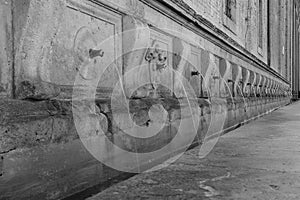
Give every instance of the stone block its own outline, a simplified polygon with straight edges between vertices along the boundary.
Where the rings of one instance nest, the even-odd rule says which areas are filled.
[[[180,97],[184,97],[195,98],[203,96],[202,81],[203,83],[203,75],[201,72],[201,49],[191,45],[175,37],[174,42],[174,68],[175,72],[174,89],[175,94]]]
[[[250,74],[250,70],[243,68],[242,72],[243,76],[243,89],[244,97],[250,97],[251,95],[251,89]]]
[[[221,58],[220,60],[219,67],[221,79],[220,80],[220,96],[224,98],[233,97],[234,89],[235,85],[234,87],[235,82],[233,81],[232,70],[232,64],[228,61],[224,59]]]
[[[104,182],[113,177],[119,174],[114,170],[104,166],[91,156],[89,152],[85,149],[80,140],[77,140],[69,143],[53,144],[48,146],[44,146],[20,149],[6,153],[1,155],[2,161],[2,174],[1,178],[0,199],[33,199],[57,199],[64,198],[74,193]]]
[[[220,94],[220,79],[221,79],[219,71],[219,57],[218,57],[213,54],[203,51],[202,56],[202,68],[201,66],[202,73],[204,77],[203,83],[204,93],[209,93],[209,96],[217,98]]]
[[[24,99],[28,93],[23,93],[22,88],[25,82],[32,86],[31,89],[35,91],[29,93],[27,97],[42,98],[45,96],[56,97],[56,93],[46,87],[39,87],[39,85],[50,84],[62,89],[70,91],[69,98],[72,94],[71,88],[75,85],[82,85],[88,88],[111,88],[118,79],[118,73],[121,69],[120,56],[122,49],[122,41],[120,35],[114,35],[121,32],[121,16],[106,9],[90,2],[83,2],[76,0],[66,1],[68,2],[58,0],[52,1],[41,1],[31,0],[26,15],[27,17],[25,21],[15,28],[20,34],[20,42],[18,43],[16,55],[16,77],[17,97]],[[16,1],[16,5],[23,3]]]
[[[13,88],[12,90],[13,80],[13,46],[12,21],[12,11],[11,13],[12,6],[11,8],[12,1],[1,0],[0,3],[0,98],[11,97],[13,96]]]
[[[161,32],[149,28],[145,25],[135,22],[134,27],[138,29],[133,32],[135,46],[125,45],[126,51],[130,51],[126,57],[135,59],[127,59],[125,66],[125,87],[127,92],[127,96],[138,98],[153,97],[153,98],[164,97],[168,97],[172,96],[173,89],[173,52],[172,54],[173,46],[173,38]],[[137,49],[138,46],[138,50],[133,51],[129,49]]]
[[[202,97],[203,90],[202,87],[203,78],[203,74],[201,74],[201,49],[193,46],[191,48],[191,52],[189,60],[189,65],[185,72],[185,78],[189,81],[190,87],[193,91],[193,95],[195,95],[195,97]]]
[[[72,140],[78,138],[77,132],[73,124],[72,118],[64,116],[66,117],[49,117],[44,119],[32,121],[23,122],[19,123],[12,123],[5,125],[0,125],[0,153],[5,152],[16,149],[23,148],[32,148],[32,147],[45,145],[53,143],[64,143]]]
[[[149,75],[149,67],[145,58],[146,53],[150,45],[150,29],[147,24],[133,17],[126,15],[123,19],[123,40],[126,41],[123,45],[124,71],[124,86],[127,97],[136,97],[143,98],[149,96],[149,84],[150,80]]]
[[[167,97],[171,96],[174,90],[173,85],[173,55],[172,51],[173,49],[173,38],[158,31],[151,30],[150,37],[150,47],[147,52],[145,58],[148,63],[149,77],[150,83],[153,87],[155,93],[160,97]]]
[[[233,90],[233,92],[232,92],[234,96],[241,97],[243,95],[242,90],[243,81],[242,78],[242,69],[241,67],[237,65],[233,65],[232,68],[232,80],[234,85]]]

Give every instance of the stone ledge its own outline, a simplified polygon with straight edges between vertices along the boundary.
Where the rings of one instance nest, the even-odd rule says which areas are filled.
[[[52,199],[63,198],[76,192],[81,191],[104,182],[122,173],[109,168],[100,163],[91,156],[83,146],[80,141],[72,119],[70,102],[65,102],[56,100],[39,102],[33,102],[14,100],[2,100],[0,104],[3,112],[13,111],[11,115],[5,115],[6,123],[0,125],[0,155],[3,159],[0,162],[0,173],[2,173],[0,184],[5,186],[0,189],[0,198],[27,198],[29,194],[32,199]],[[228,113],[224,128],[224,130],[228,130],[255,118],[261,114],[256,111],[259,100],[251,101],[251,99],[246,99],[248,103],[252,101],[251,109],[245,112],[244,107],[244,103],[241,99],[233,100],[220,100],[219,105],[215,109],[211,110],[207,99],[198,99],[199,103],[199,107],[202,111],[202,115],[199,123],[200,126],[193,145],[201,143],[208,128],[209,120],[211,120],[212,112],[217,112],[215,116],[219,117],[223,109],[229,108],[228,105],[234,104],[234,108]],[[161,139],[157,144],[157,138],[154,140],[146,140],[138,146],[139,152],[147,152],[159,148],[164,144],[169,142],[177,131],[176,126],[181,117],[180,113],[173,113],[179,109],[169,107],[171,120],[168,128],[160,134]],[[125,149],[132,150],[134,141],[118,131],[116,125],[110,122],[107,128],[108,132],[107,139],[111,139],[119,146]],[[287,104],[290,100],[289,98],[270,99],[268,104],[263,105],[264,113],[273,109]],[[113,120],[110,113],[109,102],[107,99],[97,100],[99,111],[104,113],[109,121]],[[161,100],[138,99],[131,102],[136,112],[139,105],[144,106],[146,108],[153,103],[161,102]],[[25,110],[29,117],[26,121],[24,115],[20,118],[21,109]],[[152,162],[161,162],[166,158],[158,158]],[[27,185],[31,185],[29,189],[25,191],[22,188]],[[14,120],[8,120],[13,117],[18,115],[18,118]],[[40,180],[47,180],[47,184]],[[30,118],[34,112],[35,117]],[[170,156],[176,152],[170,152]]]
[[[23,148],[30,148],[36,146],[41,146],[56,143],[67,143],[79,137],[74,124],[71,101],[56,100],[40,101],[1,100],[0,101],[0,111],[2,114],[0,120],[0,153],[7,152],[14,149]],[[220,114],[227,110],[228,114],[226,121],[230,124],[238,122],[237,118],[244,119],[246,116],[236,116],[245,114],[245,111],[250,112],[246,118],[258,115],[258,107],[264,111],[269,110],[274,106],[280,104],[281,99],[269,99],[269,100],[253,98],[239,99],[220,99],[215,99],[213,108],[207,99],[196,99],[200,115],[209,118],[213,113]],[[181,114],[180,110],[188,106],[187,102],[180,105],[178,101],[173,97],[168,99],[133,99],[129,101],[129,107],[131,116],[134,122],[142,126],[149,126],[147,122],[152,123],[149,117],[149,109],[154,105],[161,104],[168,114],[168,119],[169,123],[179,119],[183,119],[187,116]],[[100,117],[94,118],[102,125],[101,129],[105,132],[117,136],[119,131],[118,126],[114,122],[109,99],[100,99],[95,102],[98,109],[95,114]],[[121,116],[127,113],[127,110],[114,110],[117,114]],[[84,107],[86,108],[92,104],[88,100]],[[270,103],[262,105],[265,101]],[[91,128],[91,131],[98,131]]]

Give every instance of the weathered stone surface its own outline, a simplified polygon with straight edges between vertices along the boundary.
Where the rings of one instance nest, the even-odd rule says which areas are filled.
[[[68,196],[73,193],[94,185],[105,182],[109,178],[116,176],[116,172],[102,165],[90,155],[79,140],[64,144],[59,144],[27,149],[13,151],[3,155],[3,175],[1,178],[1,190],[0,199],[17,198],[55,199]]]
[[[0,98],[15,95],[19,100],[4,99],[0,101],[0,198],[12,198],[57,199],[99,184],[121,173],[98,163],[85,148],[79,139],[98,138],[102,143],[95,149],[106,153],[106,159],[116,162],[126,160],[124,154],[115,155],[112,146],[116,145],[126,151],[138,153],[147,153],[161,149],[181,133],[181,140],[168,149],[168,153],[154,158],[148,157],[142,160],[141,170],[146,169],[178,153],[178,149],[201,143],[209,132],[210,136],[247,122],[260,114],[264,114],[289,102],[289,96],[279,97],[281,87],[288,87],[283,78],[269,69],[264,69],[266,60],[265,49],[258,59],[255,45],[248,43],[254,40],[253,29],[246,34],[244,27],[237,29],[237,35],[233,39],[228,36],[233,34],[223,27],[219,29],[208,23],[198,14],[181,1],[161,1],[115,0],[111,1],[103,0],[99,4],[94,1],[66,0],[14,0],[12,8],[10,1],[0,0],[0,9],[5,16],[0,19],[0,63]],[[186,142],[193,131],[191,123],[191,112],[199,117],[199,126],[192,144]],[[257,95],[260,76],[266,76],[264,102]],[[186,18],[181,16],[182,8],[170,8],[169,4],[183,5],[192,12],[186,14]],[[114,86],[123,94],[123,86],[125,91],[125,97],[111,96]],[[179,83],[183,78],[191,88],[182,88]],[[246,44],[241,44],[240,33],[245,36]],[[127,33],[112,36],[121,32],[122,26]],[[231,100],[230,91],[238,95]],[[185,93],[195,92],[195,96],[191,97]],[[228,80],[232,80],[233,85],[228,85]],[[134,70],[138,65],[142,65],[140,69]],[[184,126],[179,134],[180,125]],[[12,52],[15,57],[12,64]],[[119,80],[125,85],[118,85]],[[195,18],[189,19],[191,13]],[[218,124],[217,128],[209,126]],[[125,57],[119,57],[123,52]],[[129,167],[135,165],[129,162]],[[124,73],[125,77],[118,77]],[[183,76],[179,77],[176,72]]]
[[[1,129],[0,134],[0,152],[6,152],[14,149],[23,148],[27,148],[35,146],[46,145],[52,143],[58,143],[70,141],[79,137],[74,129],[71,106],[70,102],[48,101],[33,102],[16,100],[2,100],[0,103],[0,112],[1,110],[0,125]]]
[[[16,179],[23,174],[27,174],[32,177],[34,163],[40,162],[40,158],[47,156],[46,152],[36,150],[40,148],[47,149],[54,145],[58,145],[62,148],[67,148],[64,150],[67,157],[72,152],[69,145],[73,143],[78,139],[78,135],[73,123],[70,105],[66,102],[54,101],[35,102],[17,101],[13,102],[5,101],[0,105],[10,104],[10,106],[2,107],[2,111],[11,114],[6,116],[2,120],[1,130],[0,134],[1,140],[1,152],[4,158],[3,165],[3,171],[4,177],[10,174],[11,180],[5,184],[15,184]],[[149,109],[160,101],[168,114],[170,125],[165,127],[161,132],[150,138],[144,139],[138,139],[130,136],[118,129],[118,125],[113,123],[109,104],[103,102],[99,104],[99,112],[107,111],[98,117],[95,122],[100,123],[100,127],[107,136],[106,140],[112,141],[117,145],[129,151],[146,152],[150,152],[155,149],[159,149],[171,141],[178,131],[178,124],[185,116],[180,113],[177,101],[170,99],[157,100],[153,99],[130,100],[131,110],[134,121],[142,125],[159,113],[158,109],[153,109],[154,113],[149,116],[148,112],[145,112],[139,108]],[[82,169],[82,165],[77,163],[84,163],[84,157],[78,157],[76,162],[67,166],[59,162],[59,158],[51,159],[45,158],[42,165],[58,172],[52,172],[47,175],[47,180],[54,180],[45,185],[41,183],[36,179],[31,179],[33,183],[37,183],[40,187],[33,187],[30,191],[36,191],[37,197],[40,195],[47,195],[47,199],[61,197],[71,193],[79,188],[86,188],[96,184],[100,184],[99,180],[92,181],[91,176],[87,175],[76,178],[71,176],[70,167],[75,165],[78,173],[95,173],[94,168],[92,163]],[[199,128],[195,142],[201,142],[205,137],[212,120],[218,120],[227,108],[229,111],[235,108],[235,114],[227,114],[224,129],[228,127],[243,123],[255,115],[254,111],[249,110],[245,113],[245,105],[243,100],[234,102],[228,100],[226,101],[220,100],[217,106],[210,107],[208,100],[203,99],[199,99],[199,106],[203,116],[199,122]],[[9,173],[8,166],[14,166],[14,163],[6,164],[8,159],[11,155],[15,160],[22,159],[24,164],[24,158],[28,159],[26,162],[30,168],[26,169],[23,167],[19,168],[19,173]],[[61,181],[65,184],[66,178],[59,178],[61,173],[67,173],[71,180],[77,182],[81,182],[85,180],[89,180],[89,182],[77,187],[67,185],[63,190],[53,185]],[[270,104],[269,110],[288,103],[288,99],[284,99],[277,104]],[[98,172],[101,180],[105,180],[111,175],[105,174],[100,168]],[[25,197],[28,193],[21,192],[22,182],[17,188],[19,197]],[[13,194],[9,192],[9,187],[2,191],[5,198]],[[249,99],[248,104],[251,102],[253,108],[257,106],[259,102]],[[20,157],[15,157],[15,152],[26,153]],[[46,173],[50,169],[40,168],[41,173]],[[22,116],[21,106],[28,103],[23,109],[25,116]],[[33,162],[36,153],[38,153],[38,160]],[[52,151],[52,156],[57,155],[58,151]],[[52,161],[56,163],[55,166],[48,162]],[[96,134],[96,129],[90,131]],[[33,151],[28,155],[26,151]],[[99,127],[92,124],[91,127]],[[217,118],[212,119],[212,115]],[[25,118],[29,116],[33,118]],[[60,167],[63,171],[59,171]],[[235,107],[231,105],[234,103]],[[11,108],[14,107],[15,111]]]
[[[12,7],[12,3],[11,1],[1,0],[0,3],[0,58],[0,98],[6,97],[12,97],[12,89],[13,72],[12,68],[13,64],[13,42],[12,23],[11,25],[12,18],[11,11]]]
[[[73,125],[72,117],[49,117],[45,119],[33,121],[33,120],[21,123],[16,123],[5,125],[6,126],[0,125],[0,153],[9,151],[14,149],[21,148],[30,148],[36,146],[40,146],[47,145],[53,143],[65,143],[73,140],[79,137]]]
[[[118,75],[122,59],[117,58],[121,53],[122,41],[120,35],[113,35],[120,33],[121,27],[121,16],[104,9],[103,12],[99,12],[91,5],[87,2],[55,0],[57,1],[41,1],[31,0],[26,2],[20,1],[15,1],[15,11],[20,13],[23,18],[15,17],[16,23],[13,25],[16,33],[16,52],[16,59],[15,64],[17,95],[20,99],[31,98],[40,98],[55,97],[62,94],[57,92],[50,87],[57,87],[63,89],[67,87],[71,88],[74,84],[79,85],[84,85],[88,88],[97,86],[99,81],[99,87],[105,88],[109,88],[113,87],[118,79]],[[91,55],[91,50],[102,52],[96,56]],[[87,13],[75,11],[79,9],[85,9]],[[34,86],[38,91],[32,92]],[[68,93],[69,98],[73,93]],[[26,91],[24,87],[28,86]]]
[[[71,114],[71,101],[59,101],[55,100],[41,101],[31,101],[11,100],[0,100],[0,110],[1,114],[0,119],[0,125],[4,125],[12,123],[25,122],[46,118],[50,116],[54,116],[69,115]]]
[[[18,86],[16,93],[17,98],[20,99],[42,100],[46,100],[54,98],[60,95],[60,91],[59,87],[53,84],[40,81],[41,82],[22,81]]]

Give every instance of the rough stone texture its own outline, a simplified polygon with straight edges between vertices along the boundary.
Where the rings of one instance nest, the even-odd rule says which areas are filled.
[[[22,123],[0,126],[0,137],[1,141],[0,148],[1,149],[0,153],[7,152],[15,149],[24,148],[30,148],[36,146],[40,146],[47,145],[53,143],[65,143],[73,140],[78,137],[76,131],[72,125],[72,118],[68,117],[64,117],[56,118],[49,117],[49,118],[42,120],[30,121]]]
[[[6,97],[12,97],[12,90],[13,84],[12,79],[13,75],[12,71],[13,61],[12,54],[13,52],[12,47],[13,49],[12,27],[11,20],[12,22],[11,7],[11,1],[4,0],[0,0],[0,14],[1,12],[0,19],[0,98]]]
[[[18,150],[2,155],[3,159],[3,174],[1,177],[0,189],[1,187],[1,199],[58,199],[67,196],[71,194],[104,182],[110,178],[112,178],[118,175],[116,171],[108,168],[97,161],[91,155],[84,147],[81,142],[77,140],[64,144],[54,144],[42,147]]]
[[[54,98],[60,95],[60,91],[61,91],[58,86],[49,83],[43,82],[38,82],[26,81],[22,81],[18,86],[17,90],[16,92],[19,99],[24,99],[35,100],[33,99],[40,100],[45,100],[49,99]]]
[[[190,145],[200,144],[204,141],[211,122],[215,123],[224,120],[225,125],[211,130],[209,136],[213,138],[218,131],[225,132],[271,110],[287,104],[291,98],[288,93],[281,93],[279,85],[287,91],[289,86],[280,75],[262,67],[265,57],[253,58],[256,54],[253,50],[256,44],[252,31],[243,39],[246,30],[243,24],[238,29],[239,34],[235,36],[220,23],[219,29],[213,28],[204,34],[198,23],[199,14],[188,23],[181,23],[182,18],[179,14],[172,18],[170,12],[179,12],[176,7],[166,6],[175,1],[168,0],[165,5],[160,1],[117,0],[112,1],[100,0],[105,6],[95,4],[91,1],[69,0],[16,0],[12,1],[12,11],[8,1],[1,0],[0,12],[8,15],[0,19],[0,45],[6,49],[0,49],[0,97],[6,97],[13,93],[17,99],[6,98],[0,101],[0,199],[20,199],[24,198],[37,199],[58,199],[103,183],[123,173],[100,164],[85,148],[85,140],[97,138],[102,142],[96,145],[97,152],[104,152],[107,160],[113,162],[130,162],[124,154],[114,154],[112,142],[123,150],[142,153],[160,149],[171,142],[177,134],[181,120],[192,121],[189,114],[189,104],[192,103],[192,111],[199,116],[199,127],[194,138],[187,137],[193,130],[187,125],[182,130],[181,140],[170,148],[167,155],[158,155],[155,159],[148,157],[141,161],[142,165],[140,170],[147,169],[175,155],[179,149],[186,149]],[[192,87],[186,89],[196,92],[187,102],[185,91],[177,84],[183,80]],[[212,8],[210,16],[220,12],[220,3],[213,1],[208,5]],[[257,93],[258,77],[264,76],[266,80],[262,85],[265,89]],[[125,97],[118,82],[122,72],[124,75]],[[225,87],[231,80],[235,87],[236,97],[230,95],[231,88]],[[14,67],[11,66],[11,50],[14,50]],[[121,33],[122,28],[130,32],[111,37],[115,33]],[[239,44],[245,47],[241,52],[235,51]],[[134,67],[142,65],[141,69],[129,73]],[[111,97],[112,89],[117,86],[116,95]],[[136,161],[134,156],[134,161],[128,165],[131,171]],[[227,39],[212,39],[212,35],[223,37]],[[244,10],[245,1],[237,5]],[[143,81],[153,84],[140,86]],[[12,35],[15,40],[11,46]],[[119,57],[123,51],[125,57]],[[226,38],[226,33],[232,37]],[[156,4],[155,10],[151,5]],[[187,144],[188,139],[192,140]]]
[[[280,6],[280,2],[279,1],[277,2],[271,2],[271,7],[270,5],[271,11],[271,15],[270,17],[272,26],[271,27],[271,31],[272,33],[270,37],[271,37],[271,47],[270,51],[272,52],[271,57],[271,66],[278,71],[281,72],[281,63],[282,47],[280,41],[281,32],[279,31],[283,28],[284,30],[284,27],[280,26],[281,18]]]
[[[97,83],[101,90],[112,89],[118,80],[122,63],[118,57],[121,53],[122,47],[122,39],[118,36],[102,43],[106,39],[121,31],[121,16],[103,8],[101,13],[90,3],[71,1],[76,3],[69,3],[59,0],[49,2],[45,1],[27,0],[27,1],[14,1],[14,12],[15,48],[15,59],[16,95],[19,99],[32,98],[32,94],[39,98],[57,97],[57,90],[51,88],[57,87],[64,91],[59,94],[60,98],[71,97],[70,91],[77,75],[76,84],[95,87]],[[137,48],[145,48],[139,52],[128,54],[124,64],[125,73],[137,64],[146,66],[141,69],[141,76],[130,75],[126,80],[127,87],[136,86],[143,80],[166,84],[172,92],[172,82],[178,82],[173,80],[171,67],[176,68],[172,61],[173,56],[168,54],[165,67],[161,68],[151,62],[150,71],[146,68],[147,62],[140,59],[146,48],[156,46],[168,52],[178,51],[176,45],[172,48],[174,39],[169,35],[149,28],[148,23],[186,41],[188,46],[192,44],[196,47],[200,47],[217,56],[238,65],[244,66],[249,69],[266,76],[264,72],[254,69],[252,65],[233,56],[219,47],[187,29],[183,26],[175,23],[169,18],[161,15],[153,9],[135,1],[129,2],[122,7],[125,12],[132,13],[132,7],[143,12],[134,14],[137,19],[128,16],[124,18],[124,30],[129,30],[133,28],[143,28],[149,31],[140,31],[128,33],[133,38],[131,42],[124,36],[128,43],[124,42],[124,49],[126,54]],[[103,57],[88,58],[88,50],[98,48],[104,52]],[[28,93],[22,92],[24,83],[31,85],[37,90]],[[79,8],[91,12],[95,17],[91,19],[85,14],[75,10]],[[146,97],[150,87],[140,91],[139,97]],[[219,9],[222,3],[212,3],[208,7],[215,7],[220,12],[218,16],[222,13]],[[213,88],[218,85],[219,80],[215,79]],[[248,43],[255,46],[256,38]],[[163,89],[157,93],[168,93],[168,90]],[[243,8],[245,3],[238,4],[238,8]],[[40,87],[40,85],[50,85],[55,84],[51,87]],[[142,44],[140,41],[142,37],[147,37]],[[218,95],[218,92],[212,91],[212,95]],[[100,81],[98,80],[99,74],[103,74]],[[109,21],[113,26],[107,24],[105,20]],[[225,30],[222,23],[220,30]],[[246,12],[238,10],[241,15]],[[75,22],[71,20],[75,18],[79,20]],[[110,65],[114,60],[116,65]],[[236,38],[231,35],[236,40],[244,41]],[[67,5],[75,9],[70,9]],[[250,6],[255,8],[255,4]],[[150,38],[146,35],[150,33]]]
[[[75,130],[72,130],[73,124],[70,107],[63,102],[47,101],[49,102],[31,102],[4,100],[1,103],[0,110],[2,114],[0,120],[0,153],[8,152],[15,149],[26,148],[54,143],[62,143],[78,138]]]
[[[123,174],[102,165],[91,156],[78,139],[78,134],[72,118],[70,102],[51,101],[33,102],[18,101],[4,101],[0,105],[11,105],[1,107],[1,113],[7,113],[1,118],[0,133],[0,154],[3,158],[2,163],[2,179],[0,183],[4,187],[0,187],[1,193],[0,198],[26,198],[30,196],[35,199],[41,198],[46,199],[54,199],[67,196],[71,194],[105,182],[116,176]],[[101,117],[96,119],[96,123],[100,122],[100,126],[89,124],[89,137],[98,135],[100,127],[104,131],[106,137],[99,135],[105,141],[101,149],[110,149],[109,141],[113,141],[115,145],[132,152],[151,152],[156,149],[160,149],[174,138],[177,133],[178,122],[185,117],[179,110],[176,100],[168,99],[157,100],[153,99],[144,99],[140,100],[131,100],[130,112],[134,121],[146,127],[156,122],[160,116],[162,107],[152,108],[152,105],[162,104],[167,113],[169,122],[166,127],[153,137],[149,137],[145,139],[137,139],[123,133],[128,129],[119,130],[120,124],[115,124],[112,117],[109,104],[102,102],[97,103]],[[251,118],[257,115],[257,105],[261,100],[248,99],[248,107],[245,107],[245,101],[228,101],[225,105],[222,99],[214,101],[216,105],[211,107],[207,100],[199,99],[199,105],[201,113],[197,135],[194,140],[195,144],[202,143],[207,132],[212,116],[216,121],[228,108],[228,112],[235,107],[235,114],[227,114],[224,129],[228,129],[247,122]],[[266,111],[288,103],[288,98],[272,98]],[[159,162],[166,159],[166,157],[145,161],[145,169],[155,165]],[[26,184],[31,189],[22,190]],[[123,116],[121,109],[116,115]],[[213,130],[209,136],[214,137]],[[117,159],[113,156],[108,159]],[[170,156],[175,152],[170,151]],[[150,135],[152,130],[148,130]],[[94,177],[96,173],[98,178]]]
[[[26,1],[14,1],[15,24],[14,25],[16,45],[15,59],[16,85],[17,89],[16,96],[21,99],[34,95],[38,98],[42,99],[46,96],[54,98],[58,95],[56,90],[51,89],[51,84],[62,89],[71,88],[74,84],[79,85],[94,85],[98,83],[97,77],[103,74],[99,83],[102,88],[110,87],[117,80],[117,74],[119,72],[116,67],[120,67],[120,59],[118,57],[120,54],[122,43],[118,36],[112,38],[108,41],[104,41],[112,36],[120,32],[121,24],[121,19],[119,15],[106,12],[99,12],[87,2],[79,3],[67,3],[61,0],[53,1],[41,1],[30,0]],[[75,10],[77,5],[84,7],[90,13],[95,14],[92,18],[87,14]],[[32,92],[27,93],[22,91],[25,83],[31,85]],[[89,55],[90,50],[100,50],[104,53],[96,56]],[[102,69],[97,69],[101,62]],[[47,87],[41,87],[40,85],[50,85]],[[116,66],[111,65],[115,62]],[[63,98],[65,96],[58,94]],[[109,24],[104,20],[108,20]],[[69,98],[72,95],[68,94]],[[71,20],[78,19],[75,21]]]

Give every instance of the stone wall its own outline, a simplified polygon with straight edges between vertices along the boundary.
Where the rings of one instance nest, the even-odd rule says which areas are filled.
[[[13,81],[13,67],[12,69],[13,63],[12,55],[13,53],[13,45],[12,40],[13,42],[12,33],[12,18],[11,5],[11,1],[0,0],[0,11],[1,15],[0,24],[0,98],[5,97],[12,97]]]
[[[201,0],[184,0],[196,13],[202,16],[206,19],[212,23],[218,28],[227,34],[242,46],[261,60],[267,64],[267,53],[268,49],[267,44],[268,18],[267,5],[267,0],[262,0],[263,12],[263,43],[263,47],[261,51],[258,50],[258,27],[259,22],[258,15],[258,1],[244,0],[240,0],[236,1],[236,8],[234,12],[236,12],[235,20],[232,26],[227,26],[225,17],[225,0],[213,0],[209,1]]]
[[[292,59],[291,63],[292,68],[291,71],[292,71],[291,75],[292,79],[291,82],[293,95],[293,99],[295,100],[299,99],[300,95],[300,83],[299,79],[300,75],[299,65],[300,61],[299,54],[299,28],[299,24],[300,14],[299,16],[300,10],[300,5],[299,1],[293,1],[293,4],[289,6],[291,6],[290,10],[291,26],[291,33],[292,31],[291,37],[290,37],[293,42],[291,48],[292,52],[291,52],[293,56],[291,57]]]
[[[5,42],[6,51],[0,50],[0,59],[14,58],[12,67],[9,62],[1,62],[0,90],[3,86],[0,104],[0,199],[57,199],[100,185],[126,172],[142,172],[196,144],[204,145],[206,141],[288,103],[290,99],[289,84],[284,77],[266,64],[265,50],[260,57],[255,50],[256,40],[242,38],[245,33],[245,27],[237,27],[238,33],[236,37],[221,24],[210,19],[212,12],[215,16],[222,4],[212,0],[210,15],[205,12],[201,16],[201,4],[192,10],[188,2],[171,0],[156,1],[148,0],[139,1],[131,0],[98,1],[64,0],[14,0],[11,6],[4,0],[0,8],[6,12],[11,11],[12,17],[0,21],[0,26],[9,27],[5,29],[6,37],[0,37],[0,43]],[[130,152],[148,154],[137,161]],[[115,169],[115,165],[127,167]],[[104,159],[106,166],[98,161]],[[87,144],[92,145],[92,149],[87,148]],[[242,5],[240,15],[244,13]]]

